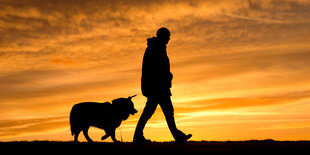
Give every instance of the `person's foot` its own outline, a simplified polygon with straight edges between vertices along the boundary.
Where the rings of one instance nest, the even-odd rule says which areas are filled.
[[[187,135],[183,133],[183,134],[180,135],[175,138],[175,142],[179,142],[181,143],[188,142],[186,141],[192,137],[192,134],[189,134]]]
[[[133,143],[140,144],[151,143],[151,140],[147,139],[146,140],[144,136],[137,136],[139,137],[134,137],[133,142]]]

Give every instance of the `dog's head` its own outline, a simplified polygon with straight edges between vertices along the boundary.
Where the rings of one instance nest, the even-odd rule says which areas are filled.
[[[115,111],[120,114],[120,116],[122,120],[126,120],[128,118],[130,114],[133,115],[136,113],[137,113],[137,111],[134,107],[134,105],[131,99],[137,95],[132,95],[134,96],[130,96],[127,98],[121,98],[115,99],[112,101],[112,105]]]

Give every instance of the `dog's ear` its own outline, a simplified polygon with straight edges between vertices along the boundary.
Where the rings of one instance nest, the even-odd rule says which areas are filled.
[[[128,99],[130,100],[134,97],[138,95],[136,94],[137,95],[129,96]]]

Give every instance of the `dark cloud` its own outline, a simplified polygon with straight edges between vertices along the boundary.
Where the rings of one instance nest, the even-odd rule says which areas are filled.
[[[14,57],[14,55],[22,55],[37,56],[39,52],[43,62],[39,62],[35,64],[41,67],[45,67],[42,63],[49,57],[56,55],[62,56],[71,59],[79,59],[83,57],[87,60],[94,60],[100,62],[100,58],[104,55],[110,54],[109,57],[118,57],[126,55],[126,53],[137,53],[137,51],[143,50],[144,44],[132,45],[133,41],[142,43],[146,37],[150,37],[155,34],[150,34],[151,31],[156,31],[151,28],[145,32],[147,25],[142,24],[152,22],[157,25],[168,25],[176,35],[173,39],[176,47],[180,46],[183,51],[179,54],[201,52],[208,48],[212,48],[251,45],[259,46],[284,41],[297,41],[303,39],[309,35],[308,23],[300,21],[296,24],[296,15],[301,19],[307,19],[309,13],[306,8],[308,3],[288,1],[287,3],[279,3],[275,1],[262,2],[258,1],[238,1],[234,2],[222,1],[217,2],[205,1],[197,1],[193,2],[183,1],[96,1],[89,2],[81,1],[24,1],[20,2],[10,1],[3,1],[0,5],[4,8],[1,13],[3,15],[1,19],[4,24],[1,29],[4,33],[2,40],[2,53],[6,51],[10,52],[6,57],[13,57],[19,61],[23,58]],[[163,16],[154,10],[159,10],[159,13],[183,7],[186,8],[183,12]],[[265,19],[284,21],[284,23],[267,23]],[[98,29],[103,33],[98,36],[92,35],[92,32],[96,34]],[[213,14],[202,13],[208,8]],[[129,31],[127,34],[127,29],[136,29],[135,34]],[[29,48],[33,50],[26,53],[22,51]],[[123,49],[118,45],[125,45],[130,46]],[[83,46],[89,49],[77,48],[73,48]],[[13,63],[17,66],[21,66],[23,64]],[[194,12],[186,11],[186,9],[193,10]],[[213,7],[219,4],[219,8]],[[303,10],[298,12],[296,8]],[[135,36],[142,38],[137,40]],[[183,47],[184,43],[188,47]],[[282,17],[273,17],[278,15]],[[127,43],[131,39],[131,43]]]

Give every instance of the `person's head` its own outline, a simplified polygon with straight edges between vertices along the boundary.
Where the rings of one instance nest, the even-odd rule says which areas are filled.
[[[163,27],[159,29],[158,30],[156,34],[157,38],[163,42],[163,43],[168,44],[168,43],[170,39],[170,32],[167,28]]]

